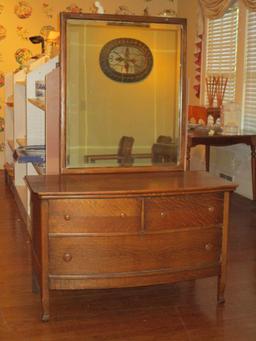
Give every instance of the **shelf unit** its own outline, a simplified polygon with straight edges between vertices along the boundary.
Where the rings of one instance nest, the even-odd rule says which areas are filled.
[[[35,98],[30,98],[28,99],[29,103],[30,103],[42,110],[45,111],[46,107],[45,105],[45,101],[40,100]]]
[[[16,142],[19,146],[23,147],[27,145],[27,139],[25,138],[18,138],[17,137]]]
[[[5,155],[4,166],[7,182],[11,185],[14,180],[14,168],[13,153],[15,149],[14,138],[14,107],[13,84],[13,74],[10,73],[5,76],[5,143]]]
[[[30,196],[23,178],[27,175],[48,174],[57,174],[59,171],[59,136],[58,132],[59,128],[59,79],[58,56],[51,59],[45,56],[32,62],[29,66],[29,70],[24,69],[14,73],[7,74],[5,80],[6,84],[5,111],[6,122],[5,137],[6,144],[5,163],[5,170],[6,178],[14,193],[18,205],[22,212],[22,216],[29,227],[30,215],[29,206]],[[46,161],[45,165],[34,165],[31,163],[24,163],[14,162],[13,155],[17,147],[31,146],[29,145],[46,145]],[[36,98],[36,81],[44,81],[49,88],[45,93],[45,98]],[[46,126],[51,127],[48,133]]]

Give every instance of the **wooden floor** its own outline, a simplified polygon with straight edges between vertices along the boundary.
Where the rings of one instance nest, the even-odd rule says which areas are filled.
[[[110,290],[99,290],[71,292],[52,292],[51,299],[51,321],[47,323],[40,322],[40,303],[39,296],[31,292],[30,253],[30,246],[25,227],[20,218],[11,194],[8,188],[4,185],[3,174],[0,173],[0,329],[0,341],[29,341],[102,340],[139,341],[150,340],[155,341],[166,340],[199,340],[256,341],[256,203],[236,195],[232,200],[228,278],[226,293],[226,304],[218,307],[216,303],[216,279],[212,278],[176,284],[143,288],[137,288]]]

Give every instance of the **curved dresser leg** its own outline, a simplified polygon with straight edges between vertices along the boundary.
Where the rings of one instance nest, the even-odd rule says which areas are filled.
[[[225,302],[224,294],[225,290],[225,280],[223,279],[223,275],[219,275],[218,278],[218,283],[217,296],[217,300],[218,304],[224,304]]]
[[[50,314],[45,312],[43,314],[42,312],[41,319],[43,322],[48,322],[50,318]]]
[[[38,294],[40,291],[40,289],[37,278],[35,274],[36,273],[32,273],[32,292],[36,294]]]
[[[46,322],[49,321],[50,317],[50,313],[49,296],[49,292],[48,288],[42,288],[41,293],[41,297],[42,313],[41,317],[42,321]]]

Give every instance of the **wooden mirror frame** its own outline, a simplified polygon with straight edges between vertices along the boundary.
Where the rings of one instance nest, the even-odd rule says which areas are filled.
[[[186,19],[180,18],[159,17],[122,15],[98,14],[82,14],[62,12],[60,16],[61,32],[60,70],[60,90],[61,88],[60,97],[61,97],[60,104],[61,115],[60,120],[61,131],[60,142],[60,172],[63,174],[99,173],[121,173],[138,172],[181,171],[185,171],[186,138],[186,127],[187,123],[186,112],[186,55],[187,23]],[[154,165],[125,167],[109,167],[67,168],[66,165],[66,85],[67,81],[66,76],[66,59],[67,47],[66,43],[67,29],[67,19],[107,21],[126,23],[140,23],[172,24],[181,26],[181,59],[180,64],[182,71],[180,78],[181,90],[180,97],[180,114],[179,118],[180,142],[180,155],[179,162],[176,166]]]

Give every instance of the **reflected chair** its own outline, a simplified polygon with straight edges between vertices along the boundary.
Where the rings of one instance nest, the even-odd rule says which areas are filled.
[[[176,144],[172,143],[172,138],[169,136],[160,135],[157,139],[156,144],[155,142],[152,146],[152,163],[170,163],[177,162],[177,148]]]
[[[117,162],[122,166],[128,165],[132,165],[134,161],[134,159],[132,156],[132,150],[134,142],[134,137],[122,136],[122,138],[120,139],[117,156]]]
[[[172,142],[172,137],[163,135],[160,135],[157,139],[156,143],[169,144],[173,143]]]
[[[86,163],[93,163],[100,160],[109,160],[116,159],[118,164],[121,166],[129,166],[133,164],[134,160],[132,156],[132,150],[134,142],[134,138],[132,137],[126,136],[122,136],[119,142],[117,153],[118,154],[106,154],[90,155],[86,155],[85,154],[84,159]]]

